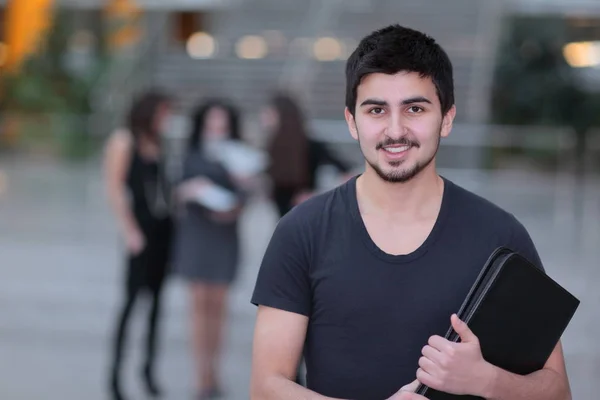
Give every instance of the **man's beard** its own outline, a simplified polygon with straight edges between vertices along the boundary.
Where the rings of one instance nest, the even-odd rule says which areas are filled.
[[[432,163],[439,149],[441,138],[441,126],[438,134],[435,152],[426,160],[417,162],[414,166],[409,169],[398,168],[403,164],[403,161],[397,161],[386,163],[395,169],[387,172],[382,169],[381,166],[371,162],[365,157],[366,161],[382,180],[391,183],[404,183],[411,180]],[[387,140],[378,144],[376,148],[378,150],[384,146],[395,145],[407,145],[411,147],[419,148],[420,144],[417,142],[411,141],[405,138],[395,140],[388,138]]]

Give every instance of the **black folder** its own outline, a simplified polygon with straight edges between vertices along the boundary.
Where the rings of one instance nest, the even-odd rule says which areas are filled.
[[[502,246],[492,253],[471,289],[457,314],[461,320],[465,322],[479,339],[483,357],[493,365],[516,374],[526,375],[542,369],[572,318],[579,305],[580,301],[551,278],[521,255]],[[431,400],[481,399],[475,396],[456,395],[440,392],[421,384],[416,392]],[[452,342],[460,342],[458,334],[450,327],[445,337]]]

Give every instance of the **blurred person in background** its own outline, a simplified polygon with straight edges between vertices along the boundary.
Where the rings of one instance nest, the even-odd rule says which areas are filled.
[[[306,120],[298,103],[289,95],[282,93],[277,93],[271,99],[269,103],[263,110],[260,117],[262,127],[272,135],[268,150],[270,158],[270,166],[268,174],[272,184],[272,197],[277,206],[281,218],[296,205],[313,196],[316,189],[316,177],[318,168],[323,165],[333,165],[342,173],[347,174],[350,170],[350,166],[340,160],[331,153],[325,145],[310,138],[306,125]]]
[[[229,171],[221,158],[224,151],[223,142],[240,142],[239,113],[234,107],[221,100],[209,100],[199,106],[193,117],[192,129],[189,139],[187,156],[184,162],[183,177],[176,190],[177,201],[180,212],[177,220],[174,253],[174,270],[189,283],[192,306],[192,340],[197,368],[197,382],[198,400],[216,399],[222,396],[223,388],[218,377],[219,359],[226,316],[228,291],[236,276],[239,259],[239,249],[238,220],[243,209],[245,193],[241,181]],[[234,195],[236,206],[226,211],[216,211],[196,200],[215,185],[226,190]]]
[[[129,113],[127,128],[119,129],[112,134],[107,144],[105,156],[105,177],[110,203],[117,218],[118,224],[126,249],[126,267],[124,281],[124,298],[118,316],[115,332],[110,387],[113,399],[124,400],[120,379],[124,347],[128,323],[138,294],[145,294],[150,302],[142,377],[147,393],[152,396],[159,396],[161,392],[154,377],[162,287],[167,273],[172,225],[168,204],[167,186],[164,174],[163,155],[160,136],[170,111],[168,98],[162,93],[148,92],[135,101]]]

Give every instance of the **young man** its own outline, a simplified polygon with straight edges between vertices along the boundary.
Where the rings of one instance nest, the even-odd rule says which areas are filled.
[[[435,158],[441,139],[449,135],[456,111],[454,104],[452,66],[448,56],[434,40],[419,32],[396,25],[381,29],[364,38],[347,62],[346,119],[352,136],[358,141],[366,162],[366,172],[334,190],[299,205],[279,222],[264,257],[251,302],[259,305],[254,342],[251,396],[252,400],[345,399],[375,400],[425,399],[414,392],[419,382],[442,391],[501,400],[570,400],[570,392],[560,343],[543,369],[528,376],[516,376],[487,363],[482,357],[477,337],[454,316],[489,255],[499,246],[508,246],[543,268],[530,236],[513,215],[436,174]],[[297,364],[303,349],[307,367],[307,389],[293,383]],[[442,338],[451,322],[463,341],[454,344]]]

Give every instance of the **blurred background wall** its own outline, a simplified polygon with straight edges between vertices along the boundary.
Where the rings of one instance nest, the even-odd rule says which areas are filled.
[[[499,126],[551,126],[553,133],[527,134],[528,140],[543,142],[550,147],[562,140],[556,130],[572,131],[561,145],[575,147],[581,156],[585,150],[584,140],[588,135],[594,143],[598,81],[597,65],[598,7],[594,2],[569,2],[529,0],[469,0],[404,2],[398,1],[311,0],[306,2],[255,0],[181,0],[165,2],[145,0],[26,0],[3,1],[0,54],[3,67],[2,106],[2,146],[11,148],[56,146],[69,155],[88,154],[95,140],[100,140],[122,122],[123,115],[134,94],[147,87],[158,86],[177,94],[177,109],[183,117],[200,96],[228,95],[250,113],[256,112],[274,88],[289,87],[301,96],[319,134],[335,141],[347,138],[341,119],[344,95],[344,61],[363,34],[393,21],[427,31],[447,49],[454,64],[459,128],[455,137],[469,137],[468,141],[488,140],[494,134],[469,134],[470,126],[488,124]],[[459,161],[481,166],[504,160],[504,154],[482,154],[469,148],[467,157],[447,155],[451,164]],[[43,138],[28,139],[36,123],[53,127]],[[551,150],[527,151],[543,164],[549,161]],[[38,116],[25,124],[19,115],[30,112]]]

